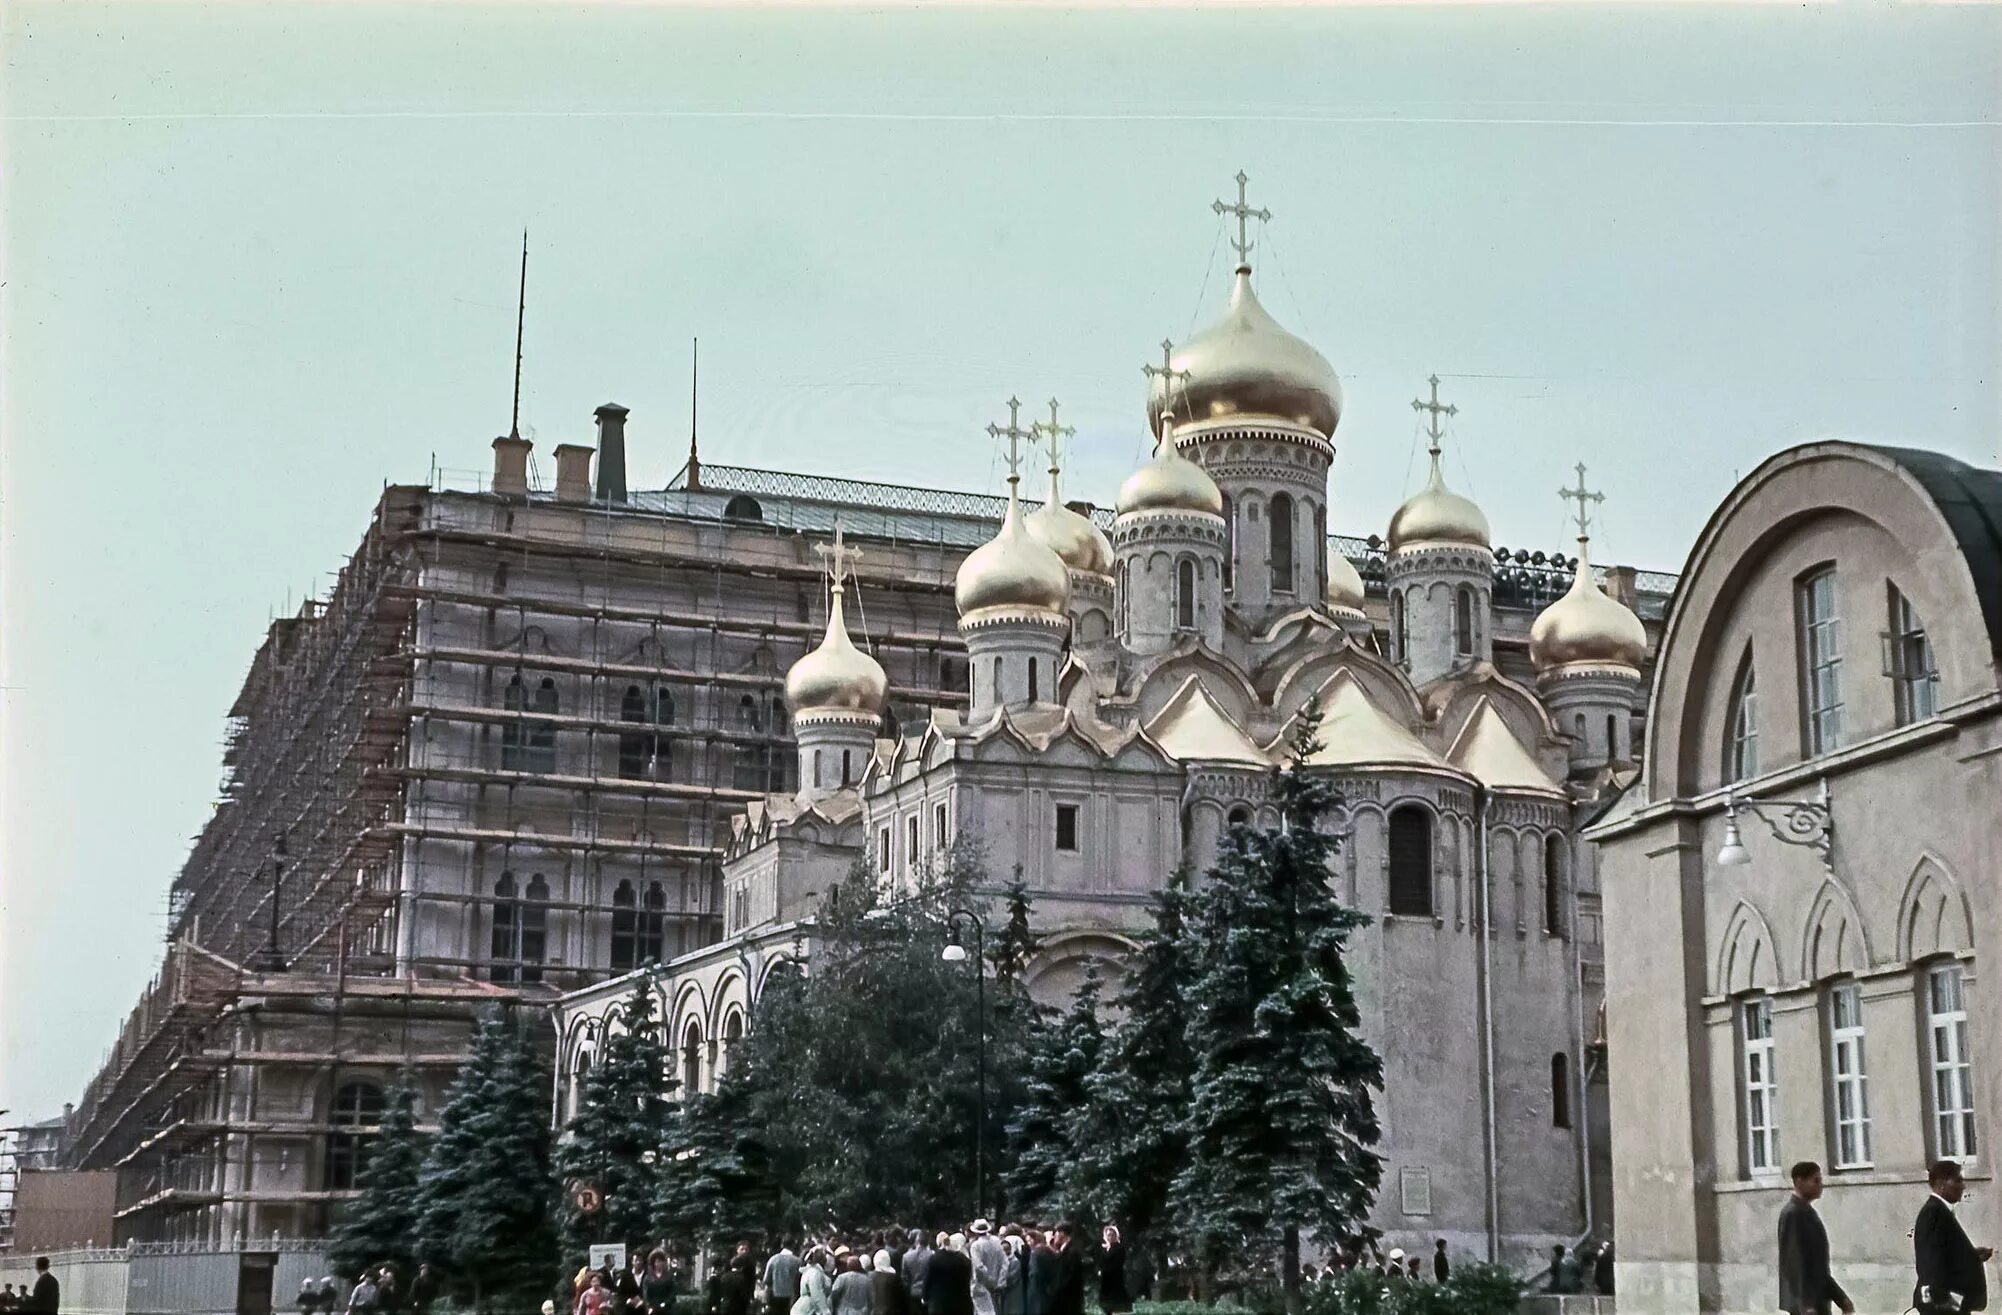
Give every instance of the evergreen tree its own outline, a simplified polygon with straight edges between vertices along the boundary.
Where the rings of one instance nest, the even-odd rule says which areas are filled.
[[[425,1253],[471,1289],[476,1310],[534,1308],[558,1272],[556,1227],[550,1212],[555,1189],[548,1115],[548,1075],[523,1024],[509,1014],[484,1020],[475,1033],[473,1050],[440,1117],[441,1131],[431,1146],[419,1183]]]
[[[327,1252],[333,1273],[352,1276],[367,1265],[391,1262],[405,1281],[413,1274],[417,1255],[419,1211],[418,1190],[427,1140],[415,1130],[415,1093],[406,1072],[389,1094],[387,1110],[355,1182],[361,1195],[342,1206],[328,1239]]]
[[[1186,1034],[1194,1063],[1189,1114],[1184,1126],[1187,1159],[1172,1188],[1180,1228],[1212,1272],[1227,1257],[1255,1264],[1279,1256],[1288,1309],[1299,1308],[1299,1245],[1304,1230],[1329,1245],[1352,1233],[1367,1215],[1379,1183],[1381,1161],[1372,1148],[1380,1136],[1372,1092],[1382,1086],[1382,1062],[1360,1035],[1360,1018],[1345,957],[1347,938],[1368,919],[1340,905],[1329,885],[1329,865],[1337,843],[1319,827],[1335,800],[1332,787],[1304,766],[1318,746],[1319,709],[1310,702],[1294,728],[1286,766],[1275,774],[1273,790],[1284,817],[1279,830],[1233,829],[1195,905],[1194,943],[1199,954],[1189,991],[1192,1010]]]
[[[1093,1211],[1101,1218],[1119,1224],[1132,1238],[1153,1235],[1168,1221],[1167,1202],[1173,1179],[1186,1160],[1182,1126],[1189,1114],[1194,1067],[1187,1041],[1188,1011],[1185,992],[1193,974],[1193,948],[1187,936],[1188,873],[1179,870],[1155,899],[1153,926],[1141,935],[1115,1003],[1123,1019],[1105,1041],[1101,1061],[1086,1080],[1087,1100],[1079,1141],[1080,1161]]]
[[[1063,1216],[1084,1215],[1089,1209],[1080,1136],[1090,1077],[1100,1064],[1103,1038],[1097,1014],[1101,987],[1096,967],[1087,959],[1085,973],[1065,1014],[1052,1026],[1043,1027],[1033,1036],[1026,1060],[1023,1102],[1007,1125],[1008,1168],[1004,1175],[1011,1212]]]
[[[557,1152],[558,1173],[566,1187],[561,1208],[564,1241],[576,1260],[594,1243],[633,1241],[653,1234],[656,1179],[655,1161],[665,1145],[676,1110],[668,1095],[674,1084],[673,1068],[657,1017],[651,980],[643,976],[618,1009],[579,1091],[578,1109]],[[578,1208],[578,1187],[594,1188],[599,1207],[588,1214]]]
[[[1007,920],[989,955],[996,984],[1004,994],[1019,989],[1024,971],[1041,945],[1031,929],[1031,899],[1022,878],[1022,867],[1018,864],[1006,895]]]
[[[756,1093],[737,1069],[726,1073],[713,1092],[687,1096],[682,1117],[665,1155],[655,1204],[668,1233],[726,1250],[737,1241],[775,1235],[785,1229],[784,1196],[773,1173],[773,1156],[756,1113]]]

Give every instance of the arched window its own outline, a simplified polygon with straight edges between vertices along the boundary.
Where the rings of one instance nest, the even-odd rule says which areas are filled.
[[[1005,701],[1002,690],[1003,674],[1003,659],[998,656],[993,660],[992,671],[992,692],[993,700],[997,705]]]
[[[634,779],[645,776],[652,737],[647,732],[623,731],[618,736],[618,759],[619,773],[622,778]],[[648,721],[645,694],[638,685],[630,685],[626,690],[621,701],[620,720],[626,723],[644,723]]]
[[[652,760],[650,770],[655,779],[667,780],[672,778],[672,740],[667,734],[655,733],[650,746]],[[657,686],[654,691],[654,720],[657,726],[671,726],[675,724],[677,709],[671,687]]]
[[[1295,590],[1293,503],[1291,496],[1281,492],[1272,498],[1270,506],[1269,531],[1271,586],[1273,593],[1291,593]]]
[[[764,758],[760,751],[765,747],[758,739],[747,738],[738,740],[734,753],[734,784],[736,789],[757,791],[764,789]],[[756,699],[749,693],[739,698],[736,713],[736,729],[746,737],[762,736],[764,728],[761,713]]]
[[[844,748],[842,752],[841,785],[846,787],[852,784],[852,751]]]
[[[1564,916],[1563,850],[1561,841],[1556,835],[1546,836],[1544,848],[1543,899],[1544,931],[1560,938],[1564,933]]]
[[[1431,814],[1421,805],[1405,804],[1392,810],[1388,817],[1389,910],[1394,916],[1433,916],[1433,830]]]
[[[725,1018],[722,1036],[722,1053],[719,1057],[718,1076],[732,1068],[745,1034],[745,1016],[740,1010],[732,1009]]]
[[[1225,494],[1222,498],[1222,512],[1226,530],[1226,550],[1223,562],[1222,575],[1223,588],[1228,592],[1233,588],[1233,572],[1237,549],[1237,529],[1234,504],[1229,495]]]
[[[629,970],[638,965],[637,944],[638,922],[635,893],[630,881],[621,879],[612,896],[611,967],[615,972]]]
[[[1033,704],[1040,701],[1039,676],[1039,664],[1035,658],[1031,657],[1028,662],[1028,687],[1027,691],[1028,701]]]
[[[1249,807],[1240,804],[1230,810],[1227,821],[1229,827],[1233,828],[1250,826],[1252,822],[1252,813]]]
[[[682,1093],[684,1098],[701,1091],[703,1033],[699,1022],[691,1019],[684,1033],[682,1052]]]
[[[812,778],[811,783],[814,789],[819,789],[823,787],[823,754],[821,749],[815,748],[812,753]]]
[[[1605,722],[1608,761],[1623,761],[1625,757],[1622,751],[1619,739],[1619,721],[1617,713],[1608,713]]]
[[[1390,656],[1393,662],[1401,663],[1406,660],[1406,626],[1404,597],[1401,591],[1392,590],[1389,596],[1389,636]]]
[[[519,958],[522,964],[520,979],[525,982],[538,982],[542,980],[542,964],[546,958],[549,887],[541,874],[532,877],[526,889],[526,899],[520,908]]]
[[[325,1159],[325,1190],[353,1190],[377,1133],[359,1131],[363,1128],[375,1129],[382,1121],[386,1104],[381,1087],[371,1083],[351,1082],[341,1086],[335,1094],[329,1121],[337,1130],[328,1135]]]
[[[1472,588],[1462,587],[1456,591],[1454,621],[1456,654],[1463,656],[1472,656],[1475,652],[1474,595]]]
[[[527,742],[526,727],[523,720],[516,718],[504,723],[502,729],[502,770],[511,771],[524,770],[524,747]],[[525,711],[527,706],[526,690],[523,684],[521,673],[516,671],[503,690],[503,705],[505,710],[517,713]]]
[[[1894,708],[1897,724],[1904,725],[1930,717],[1936,712],[1938,700],[1938,675],[1932,647],[1922,621],[1908,599],[1893,585],[1888,585],[1890,627],[1887,637],[1887,671],[1894,684]]]
[[[531,730],[530,744],[532,750],[529,771],[552,772],[555,766],[556,727],[551,723],[538,721]],[[535,709],[538,713],[554,715],[560,711],[559,694],[553,678],[544,677],[535,691]]]
[[[726,519],[749,521],[763,521],[761,504],[753,497],[743,494],[738,494],[729,499],[725,506],[723,514]]]
[[[1196,625],[1196,566],[1193,560],[1185,558],[1178,563],[1176,581],[1176,622],[1179,629],[1192,630]]]
[[[1552,1126],[1561,1129],[1572,1128],[1571,1099],[1571,1090],[1568,1055],[1559,1052],[1552,1055],[1550,1063]]]
[[[1749,646],[1735,678],[1730,699],[1725,745],[1724,779],[1727,784],[1746,780],[1758,775],[1759,767],[1756,675]]]
[[[517,980],[520,942],[521,913],[518,886],[512,874],[504,871],[495,883],[490,946],[490,979],[496,982],[511,982]]]
[[[1308,556],[1314,567],[1315,579],[1313,593],[1316,598],[1325,599],[1327,591],[1327,561],[1328,539],[1326,528],[1326,508],[1318,503],[1313,503],[1314,549]]]
[[[641,963],[664,961],[667,957],[665,943],[667,898],[662,883],[655,881],[649,884],[644,899],[644,910],[638,923],[638,956]]]

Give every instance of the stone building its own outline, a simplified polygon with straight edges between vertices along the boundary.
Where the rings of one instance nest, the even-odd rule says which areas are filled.
[[[1925,1165],[1936,1156],[1963,1160],[1976,1184],[1960,1214],[1976,1241],[1994,1241],[2002,1216],[1989,1196],[1989,1150],[2001,1113],[1993,1064],[2002,1047],[2002,1016],[1979,976],[2002,950],[1994,912],[2002,841],[2002,474],[1934,453],[1822,441],[1777,454],[1744,478],[1713,515],[1691,553],[1658,654],[1642,777],[1588,834],[1602,851],[1620,1309],[1643,1312],[1756,1312],[1775,1307],[1773,1229],[1792,1161],[1819,1161],[1830,1185],[1819,1207],[1832,1237],[1838,1275],[1862,1310],[1903,1310],[1913,1283],[1909,1227],[1927,1195]]]
[[[1375,1220],[1395,1242],[1523,1261],[1591,1235],[1604,1208],[1604,1108],[1590,1074],[1599,1001],[1598,892],[1578,834],[1638,745],[1641,683],[1652,645],[1627,576],[1624,603],[1608,595],[1582,550],[1557,589],[1527,600],[1480,507],[1446,487],[1439,458],[1449,407],[1437,395],[1412,403],[1430,422],[1430,478],[1393,516],[1368,573],[1324,546],[1342,388],[1328,361],[1266,313],[1241,262],[1224,315],[1149,367],[1154,455],[1122,484],[1106,524],[1066,508],[1057,489],[1065,430],[1055,419],[1024,430],[1017,411],[989,430],[1009,447],[1009,488],[1000,528],[956,566],[953,601],[965,656],[962,699],[884,717],[887,674],[848,609],[870,580],[852,576],[846,530],[826,546],[830,583],[822,643],[789,669],[786,691],[798,756],[794,778],[735,813],[722,872],[723,940],[650,971],[688,1091],[708,1088],[751,1023],[757,990],[783,965],[813,966],[815,898],[864,861],[894,895],[959,839],[976,839],[991,875],[1018,871],[1034,898],[1041,949],[1025,980],[1046,1001],[1067,996],[1089,962],[1114,977],[1158,890],[1182,862],[1200,872],[1229,826],[1274,823],[1265,783],[1304,704],[1324,708],[1323,746],[1311,761],[1342,793],[1340,896],[1376,918],[1352,945],[1366,1028],[1386,1060],[1385,1181]],[[635,986],[624,978],[571,994],[559,1005],[558,1113],[569,1111],[612,1007]],[[1020,442],[1031,437],[1051,451],[1052,496],[1030,513],[1019,495]]]

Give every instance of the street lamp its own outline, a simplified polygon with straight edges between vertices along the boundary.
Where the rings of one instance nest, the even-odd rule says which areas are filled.
[[[987,1093],[985,1051],[986,1016],[984,990],[984,923],[977,913],[968,908],[954,908],[947,916],[948,941],[941,954],[943,961],[954,964],[968,961],[968,952],[961,940],[959,924],[962,918],[972,927],[974,942],[972,961],[977,993],[977,1087],[975,1141],[976,1216],[985,1210],[985,1179],[984,1132],[987,1115]]]
[[[1763,822],[1774,838],[1784,844],[1814,848],[1820,855],[1824,868],[1832,873],[1832,850],[1834,831],[1830,791],[1824,777],[1814,800],[1771,802],[1740,798],[1734,793],[1728,797],[1724,840],[1714,857],[1719,866],[1734,867],[1750,864],[1751,856],[1744,844],[1738,818],[1741,810]]]
[[[270,911],[267,943],[253,958],[251,965],[254,971],[269,973],[284,972],[287,965],[279,940],[281,880],[287,855],[286,834],[281,831],[275,836],[271,873]]]

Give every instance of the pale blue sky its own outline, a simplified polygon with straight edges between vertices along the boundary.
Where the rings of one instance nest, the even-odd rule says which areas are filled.
[[[1228,266],[1208,204],[1241,166],[1275,216],[1258,267],[1267,307],[1331,358],[1348,387],[1330,521],[1344,532],[1378,531],[1415,477],[1411,398],[1432,371],[1459,406],[1450,477],[1482,500],[1502,542],[1557,547],[1564,519],[1554,491],[1580,458],[1608,496],[1600,555],[1671,570],[1731,477],[1775,449],[1832,432],[1993,459],[2002,434],[1997,382],[2002,14],[1990,8],[1416,8],[1203,12],[697,10],[369,5],[290,7],[13,3],[0,12],[4,130],[4,869],[0,871],[0,1106],[41,1116],[78,1092],[158,959],[163,893],[214,798],[223,716],[269,617],[322,583],[356,544],[382,482],[483,467],[507,417],[516,242],[533,230],[523,414],[545,463],[555,442],[587,440],[596,403],[630,405],[635,482],[663,483],[686,445],[688,338],[703,336],[703,450],[709,459],[984,490],[997,482],[984,426],[1007,395],[1060,396],[1081,432],[1070,492],[1106,501],[1142,451],[1140,364],[1220,307]]]

